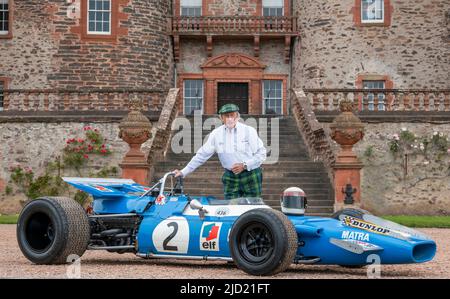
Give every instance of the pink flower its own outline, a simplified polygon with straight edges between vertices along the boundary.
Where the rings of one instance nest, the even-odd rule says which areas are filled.
[[[447,151],[448,154],[450,154],[450,147]]]
[[[393,137],[393,139],[398,141],[399,139],[399,135],[398,134],[394,134]]]
[[[85,154],[83,157],[86,159],[90,158],[89,157],[89,156]]]
[[[81,138],[80,137],[77,141],[79,142],[77,143],[84,143],[84,140]]]
[[[101,153],[106,154],[107,152],[107,150],[106,149],[102,149],[101,152]]]
[[[89,126],[85,126],[84,129],[84,131],[92,130],[93,129]]]

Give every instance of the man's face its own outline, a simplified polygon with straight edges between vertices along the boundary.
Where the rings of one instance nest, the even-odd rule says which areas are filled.
[[[227,120],[227,118],[232,118],[230,119],[236,120],[238,115],[237,112],[227,112],[229,113],[225,113],[220,115],[220,119],[222,120],[222,123],[226,124]]]
[[[236,112],[228,112],[230,113],[225,113],[221,115],[221,119],[223,123],[223,124],[227,124],[227,119],[231,120],[236,121],[238,117],[238,113]]]

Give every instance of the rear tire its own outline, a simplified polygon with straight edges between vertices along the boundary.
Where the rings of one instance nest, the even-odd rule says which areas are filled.
[[[264,208],[251,210],[245,213],[238,218],[231,229],[230,236],[230,249],[231,255],[238,268],[249,274],[263,276],[270,275],[274,275],[287,269],[294,260],[298,246],[298,241],[295,228],[291,221],[280,211]]]
[[[73,257],[69,262],[68,257],[72,255],[75,259],[83,255],[90,239],[90,226],[86,213],[80,205],[72,199],[61,197],[43,197],[29,202],[23,209],[19,217],[17,228],[17,237],[20,248],[25,257],[35,264],[62,264],[73,261]]]

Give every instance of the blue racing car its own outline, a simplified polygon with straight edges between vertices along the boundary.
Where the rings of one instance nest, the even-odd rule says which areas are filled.
[[[329,218],[304,215],[307,202],[304,192],[299,188],[289,188],[281,194],[281,212],[264,204],[262,198],[238,198],[230,200],[219,200],[212,197],[197,197],[184,194],[182,178],[175,179],[172,173],[167,173],[152,187],[142,186],[131,180],[120,179],[63,178],[67,183],[93,196],[92,210],[88,213],[73,199],[61,197],[44,197],[30,201],[21,212],[17,227],[17,237],[21,251],[32,262],[38,264],[59,264],[73,261],[73,255],[81,257],[86,250],[105,250],[118,253],[133,253],[142,258],[191,259],[232,261],[245,272],[254,275],[273,275],[283,271],[293,263],[312,264],[333,264],[350,267],[361,267],[371,263],[371,256],[376,255],[381,264],[423,263],[432,260],[436,251],[436,243],[420,232],[374,216],[365,211],[354,209],[343,209]],[[171,184],[168,189],[165,183],[170,177]]]

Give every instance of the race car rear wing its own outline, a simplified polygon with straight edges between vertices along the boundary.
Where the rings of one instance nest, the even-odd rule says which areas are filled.
[[[132,192],[139,193],[143,193],[149,190],[150,188],[141,185],[130,179],[122,179],[100,178],[90,178],[68,177],[63,177],[62,179],[69,184],[80,190],[90,194],[96,197],[122,197]]]

